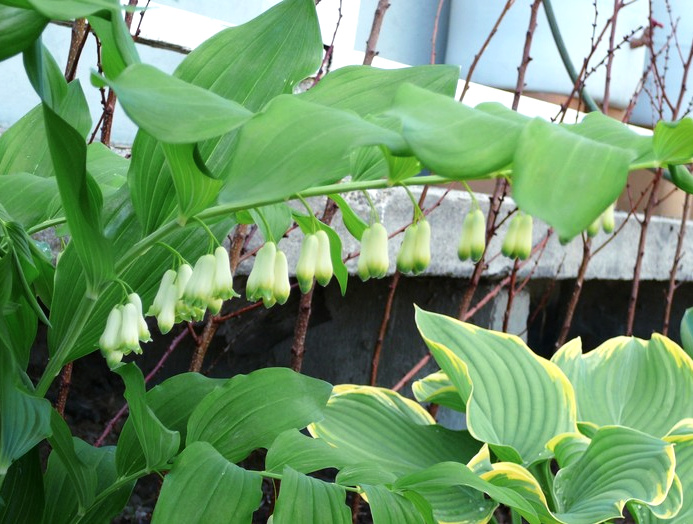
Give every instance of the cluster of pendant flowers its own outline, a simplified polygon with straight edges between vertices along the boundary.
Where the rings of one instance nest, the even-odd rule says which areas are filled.
[[[202,320],[208,310],[213,315],[219,314],[224,300],[239,296],[233,289],[233,281],[227,251],[219,245],[213,253],[201,256],[193,267],[181,259],[177,269],[170,269],[165,272],[147,316],[155,316],[162,335],[168,333],[177,322]],[[141,354],[140,342],[151,341],[150,333],[142,312],[142,301],[137,293],[128,293],[126,303],[116,305],[109,313],[104,331],[99,341],[99,347],[111,368],[118,366],[123,357],[131,353]],[[258,251],[246,285],[246,298],[253,302],[261,300],[266,308],[286,303],[291,293],[287,258],[274,241],[269,239]],[[316,282],[322,286],[328,285],[334,274],[335,257],[342,257],[337,246],[332,244],[324,226],[313,217],[314,225],[305,233],[295,271],[298,286],[303,294],[308,293]],[[410,193],[415,206],[414,220],[405,230],[396,261],[397,270],[401,273],[418,275],[427,269],[431,260],[431,227]],[[389,271],[388,234],[371,203],[372,212],[371,223],[362,230],[360,237],[360,252],[357,264],[357,274],[364,281],[373,278],[383,278]],[[474,198],[472,209],[464,218],[458,246],[458,259],[476,262],[482,259],[486,246],[486,227],[484,215]],[[525,261],[531,254],[533,221],[531,216],[518,211],[511,219],[504,238],[501,251],[504,256]],[[614,230],[614,210],[612,204],[587,230],[587,234],[594,237],[601,228],[608,233]]]

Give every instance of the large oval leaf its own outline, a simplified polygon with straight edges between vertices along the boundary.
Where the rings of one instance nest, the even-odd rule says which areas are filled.
[[[152,523],[169,523],[178,522],[188,524],[222,522],[232,522],[242,524],[252,522],[252,514],[259,507],[262,497],[262,478],[258,473],[245,470],[228,461],[209,444],[204,442],[195,442],[187,447],[177,458],[169,474],[165,477],[159,498],[152,519]]]
[[[237,375],[221,387],[208,394],[191,414],[188,424],[187,444],[202,440],[209,442],[225,457],[232,462],[242,461],[253,449],[268,448],[279,434],[291,428],[301,429],[321,418],[332,388],[328,383],[296,373],[286,368],[267,368],[245,375]]]
[[[550,439],[563,432],[577,432],[575,396],[570,382],[556,365],[534,354],[518,337],[484,329],[441,315],[416,309],[416,322],[421,334],[437,362],[460,392],[467,405],[467,422],[470,433],[478,439],[494,446],[494,450],[502,459],[529,464],[551,456],[545,446]],[[541,423],[537,423],[537,417],[541,417]]]
[[[14,7],[4,5],[0,5],[0,61],[4,60],[16,54],[21,52],[34,42],[41,34],[49,20],[35,11]]]
[[[325,441],[345,456],[351,464],[367,463],[376,464],[382,469],[397,475],[414,472],[444,461],[466,462],[478,451],[480,444],[472,439],[466,431],[452,431],[435,424],[433,419],[420,405],[389,390],[364,386],[341,385],[334,388],[334,392],[328,403],[323,420],[313,423],[309,428],[312,435]]]
[[[576,391],[579,421],[598,425],[621,425],[636,429],[657,437],[664,437],[681,419],[693,417],[693,403],[680,401],[693,397],[693,360],[678,346],[666,337],[654,334],[649,341],[631,337],[617,337],[606,342],[588,354],[583,355],[580,339],[576,339],[563,346],[552,359],[567,375]]]

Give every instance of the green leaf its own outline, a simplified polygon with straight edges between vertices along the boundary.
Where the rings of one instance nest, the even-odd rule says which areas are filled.
[[[382,486],[376,486],[364,485],[363,489],[367,497],[369,506],[372,514],[374,524],[424,524],[425,520],[413,503],[400,494],[394,493],[388,489]]]
[[[661,503],[665,498],[674,480],[675,461],[673,445],[630,428],[615,426],[606,426],[597,431],[592,441],[580,459],[559,471],[555,478],[554,491],[557,506],[556,517],[567,524],[593,524],[620,517],[625,503],[629,500],[636,500],[653,505]]]
[[[44,495],[43,480],[39,450],[37,446],[17,460],[10,467],[0,490],[0,522],[16,524],[34,524],[41,521],[44,510]]]
[[[388,70],[379,69],[369,66],[354,65],[341,68],[329,73],[316,85],[298,96],[304,100],[345,110],[351,110],[362,116],[381,113],[392,106],[396,92],[402,84],[408,83],[448,97],[454,97],[459,77],[459,67],[448,65],[427,65]]]
[[[636,518],[639,524],[659,524],[670,521],[671,517],[676,517],[673,522],[689,522],[693,516],[693,422],[689,419],[680,423],[664,440],[675,445],[676,467],[676,479],[664,503],[659,506],[654,507],[632,502],[628,504],[628,508]],[[674,490],[677,480],[681,480],[683,499],[679,508],[671,504],[672,493],[681,495]],[[662,510],[669,511],[663,514]]]
[[[126,388],[124,395],[128,403],[129,411],[135,432],[145,457],[147,471],[154,471],[165,466],[178,452],[180,444],[180,433],[166,428],[147,404],[145,398],[145,387],[143,375],[135,363],[128,363],[114,370],[123,378]]]
[[[187,425],[190,415],[204,397],[214,389],[226,382],[222,379],[212,379],[196,373],[182,373],[168,379],[145,393],[146,404],[165,427],[180,433],[182,443],[187,435]],[[146,461],[136,433],[132,418],[128,418],[123,426],[118,441],[116,457],[118,473],[122,475],[131,474],[146,467]]]
[[[309,0],[285,0],[248,23],[222,31],[204,42],[186,57],[174,74],[185,81],[210,90],[223,97],[242,104],[251,111],[257,111],[278,94],[292,92],[293,86],[318,68],[322,58],[322,41],[314,3]],[[136,137],[129,180],[134,205],[145,232],[150,233],[171,216],[175,203],[175,191],[161,149],[156,140],[140,131]],[[201,158],[213,173],[226,172],[234,154],[238,132],[234,131],[229,134],[200,144]]]
[[[619,337],[611,339],[586,355],[582,354],[580,339],[575,339],[562,347],[552,359],[567,375],[576,392],[579,420],[600,426],[609,425],[621,425],[636,429],[657,437],[664,437],[681,419],[693,417],[693,405],[679,400],[693,395],[693,360],[673,341],[655,333],[649,341],[631,337]],[[618,375],[618,384],[612,380]]]
[[[249,212],[253,220],[260,230],[265,241],[279,242],[292,224],[292,210],[286,203],[278,203],[254,209],[250,209]]]
[[[644,136],[637,133],[619,121],[609,117],[600,112],[593,112],[586,115],[580,123],[571,125],[563,125],[564,129],[581,136],[598,142],[633,152],[633,162],[637,163],[650,161],[654,160],[653,141],[652,136]]]
[[[61,0],[58,4],[52,0],[28,0],[28,3],[45,16],[52,19],[63,20],[67,21],[78,18],[84,18],[94,13],[105,9],[109,10],[118,7],[118,3],[113,0]]]
[[[142,64],[129,65],[117,78],[111,80],[93,76],[92,81],[98,85],[107,84],[116,92],[119,101],[128,116],[140,127],[155,138],[163,142],[181,144],[192,143],[222,135],[240,126],[251,117],[252,113],[239,104],[218,95],[208,90],[167,74],[150,65]]]
[[[693,307],[686,310],[682,318],[680,328],[680,335],[684,351],[691,357],[693,357]]]
[[[237,375],[221,387],[208,394],[191,414],[188,424],[187,444],[200,440],[210,442],[224,457],[233,462],[240,461],[256,448],[268,448],[279,434],[291,428],[300,429],[321,418],[332,387],[328,383],[298,374],[286,368],[267,368],[245,375]]]
[[[163,151],[172,174],[178,202],[179,220],[182,224],[190,217],[203,210],[215,200],[222,183],[218,180],[212,178],[204,165],[198,165],[195,156],[196,144],[162,144]]]
[[[451,462],[444,462],[415,473],[402,477],[394,484],[397,489],[408,489],[421,492],[426,498],[426,494],[440,489],[444,490],[453,486],[465,486],[487,494],[497,502],[517,510],[531,523],[539,524],[536,512],[529,503],[511,489],[497,486],[491,482],[484,480],[463,464]],[[486,508],[474,507],[475,512],[486,513]]]
[[[42,106],[40,103],[17,121],[6,131],[0,135],[0,176],[21,173],[27,173],[45,177],[53,176],[53,169],[45,133],[45,128],[43,118]],[[3,202],[8,197],[3,194]]]
[[[357,215],[341,195],[336,194],[332,194],[328,197],[333,200],[338,206],[340,210],[342,218],[342,222],[349,232],[355,239],[360,241],[363,233],[368,228],[368,224]]]
[[[227,522],[231,517],[234,523],[252,523],[252,513],[259,507],[262,497],[262,478],[259,474],[245,470],[230,462],[215,450],[208,442],[193,442],[177,458],[169,474],[165,477],[159,498],[152,519],[152,524],[161,523],[183,522],[192,524],[197,523]]]
[[[522,210],[543,220],[556,229],[561,239],[568,240],[584,230],[610,205],[617,199],[625,186],[630,162],[636,156],[633,152],[587,139],[539,119],[534,119],[524,129],[518,142],[514,157],[513,176],[513,197]]]
[[[129,65],[141,63],[133,39],[119,8],[99,11],[99,13],[88,17],[89,24],[99,39],[101,46],[101,66],[107,78],[116,78]]]
[[[95,484],[95,495],[102,497],[95,497],[88,507],[80,511],[76,492],[66,468],[56,452],[49,456],[44,483],[46,487],[46,506],[43,520],[43,524],[62,524],[75,523],[84,524],[108,521],[122,511],[131,494],[135,481],[124,482],[118,478],[115,466],[115,448],[111,446],[96,448],[75,437],[71,439],[74,446],[75,457],[79,457],[77,465]],[[117,483],[121,484],[117,489],[112,487]],[[110,493],[102,495],[108,488]]]
[[[75,248],[87,274],[89,292],[95,294],[99,285],[110,278],[113,273],[113,259],[110,244],[103,235],[101,218],[102,196],[98,185],[86,171],[86,159],[87,149],[84,140],[75,129],[68,124],[44,103],[44,115],[50,150],[63,207]]]
[[[467,424],[471,434],[480,441],[488,442],[501,459],[528,465],[550,456],[544,445],[554,436],[567,432],[577,432],[575,395],[570,383],[558,366],[536,355],[516,336],[482,329],[442,315],[427,312],[416,308],[416,324],[433,356],[466,401]],[[542,423],[538,424],[528,413],[542,413]]]
[[[291,429],[279,434],[270,447],[269,447],[265,461],[265,467],[267,471],[279,473],[283,470],[284,466],[288,466],[301,473],[309,473],[328,468],[341,468],[348,462],[348,458],[337,449],[329,445],[323,440],[306,436],[296,429]]]
[[[670,165],[663,175],[666,177],[677,187],[688,193],[693,193],[693,175],[686,166],[672,166]]]
[[[323,440],[336,449],[352,464],[368,463],[375,464],[385,471],[398,475],[416,471],[444,461],[466,462],[478,451],[480,444],[472,439],[467,432],[449,430],[437,424],[423,408],[414,402],[386,389],[363,386],[341,385],[335,387],[324,414],[325,418],[310,425],[308,430],[315,437]]]
[[[108,198],[127,182],[127,174],[130,162],[125,158],[110,149],[100,142],[91,143],[87,148],[87,162],[86,167],[87,171],[94,179],[98,184],[101,189],[104,198]]]
[[[41,34],[48,21],[45,17],[34,11],[5,5],[0,5],[0,61],[4,60],[16,54],[21,52],[33,43]]]
[[[397,92],[393,109],[385,114],[401,119],[403,136],[418,159],[427,167],[438,174],[453,179],[466,179],[484,176],[507,167],[511,163],[522,127],[510,121],[465,106],[450,98],[405,83]]]
[[[52,433],[49,439],[53,452],[59,460],[65,470],[65,476],[69,481],[75,493],[78,510],[82,511],[88,507],[92,502],[96,493],[98,479],[95,471],[87,467],[84,461],[76,452],[72,435],[69,428],[58,412],[53,409],[50,412],[50,425]],[[50,498],[49,492],[46,498]]]
[[[273,516],[273,524],[320,524],[326,522],[334,524],[351,524],[351,511],[345,504],[345,490],[340,486],[309,477],[295,471],[287,466],[283,471],[281,488]]]
[[[36,337],[38,325],[38,318],[27,302],[25,298],[21,297],[18,301],[19,307],[12,313],[4,314],[0,320],[0,324],[4,323],[7,330],[8,342],[18,366],[23,370],[26,370],[29,362],[30,352]]]
[[[458,390],[449,378],[442,370],[414,382],[412,386],[412,390],[416,400],[422,403],[431,403],[441,405],[460,412],[466,412],[466,399],[462,399]]]
[[[52,217],[52,212],[58,204],[56,196],[57,192],[57,186],[55,178],[46,178],[26,173],[18,173],[6,176],[0,176],[0,203],[14,220],[22,224],[26,229]]]
[[[220,198],[221,202],[241,204],[257,204],[287,197],[309,187],[336,182],[348,174],[349,168],[348,156],[354,148],[365,145],[384,144],[391,148],[398,149],[402,147],[401,139],[396,133],[370,123],[351,113],[302,101],[295,96],[282,95],[270,102],[262,113],[256,115],[240,130],[238,148],[231,164]],[[305,158],[311,158],[307,164]]]
[[[23,386],[19,382],[18,372],[9,351],[3,349],[0,353],[0,482],[14,460],[18,459],[51,434],[50,423],[51,405],[46,399],[38,398],[24,390]]]
[[[672,164],[685,164],[693,161],[693,119],[689,118],[685,118],[677,122],[669,122],[661,121],[657,123],[654,130],[653,143],[654,154],[661,165]]]

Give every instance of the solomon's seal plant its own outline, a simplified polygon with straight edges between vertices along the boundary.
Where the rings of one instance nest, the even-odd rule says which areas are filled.
[[[328,73],[314,88],[294,96],[294,87],[321,67],[323,46],[313,0],[284,0],[248,24],[223,30],[191,52],[171,76],[141,61],[116,0],[0,0],[0,61],[21,53],[27,76],[41,102],[0,137],[0,520],[11,522],[107,522],[122,511],[137,481],[153,473],[165,475],[151,521],[158,523],[250,522],[262,498],[262,478],[282,479],[272,522],[349,522],[345,493],[357,493],[368,500],[375,523],[488,522],[499,503],[532,523],[592,524],[618,518],[626,504],[640,523],[693,520],[693,433],[691,403],[693,373],[690,358],[667,338],[617,339],[583,357],[578,340],[567,344],[550,362],[535,355],[518,339],[417,310],[417,324],[441,371],[416,383],[416,398],[466,413],[467,429],[455,431],[438,426],[423,406],[388,389],[351,385],[335,386],[279,367],[219,380],[191,372],[172,377],[149,391],[133,355],[149,337],[140,312],[155,316],[162,334],[178,322],[200,320],[234,295],[228,256],[220,247],[210,254],[210,234],[216,245],[239,225],[254,224],[264,238],[246,285],[246,298],[271,306],[289,297],[288,260],[276,245],[295,221],[306,236],[296,271],[302,292],[335,278],[344,293],[349,277],[338,231],[288,204],[324,195],[339,205],[347,232],[362,244],[356,272],[364,280],[383,277],[389,269],[387,230],[372,216],[368,226],[339,194],[373,189],[507,177],[518,208],[502,247],[505,255],[525,259],[531,254],[532,215],[546,222],[566,241],[582,233],[603,213],[603,228],[614,228],[608,213],[632,171],[685,164],[693,160],[692,120],[657,125],[653,137],[644,137],[598,112],[571,126],[527,118],[493,103],[470,108],[453,100],[460,70],[452,65],[389,70],[354,66]],[[124,383],[129,415],[115,446],[97,447],[76,437],[45,396],[63,367],[99,349]],[[111,88],[139,131],[127,160],[100,144],[89,143],[92,121],[80,82],[68,82],[40,36],[49,20],[68,21],[84,18],[100,41],[101,72],[91,75],[94,86]],[[431,259],[429,222],[418,220],[407,231],[398,262],[402,270],[422,271]],[[36,382],[26,373],[38,323],[46,325],[49,358]],[[31,235],[57,225],[66,247],[55,264]],[[484,252],[478,208],[467,235],[461,257],[476,259]],[[268,450],[263,466],[251,469],[238,465],[256,449]],[[688,170],[671,168],[672,181],[684,189],[692,187]],[[308,474],[329,467],[339,472],[333,483]],[[179,259],[173,267],[162,245],[171,247]]]

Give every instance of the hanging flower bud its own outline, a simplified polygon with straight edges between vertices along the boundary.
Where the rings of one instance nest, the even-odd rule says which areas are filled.
[[[416,234],[414,256],[414,263],[413,270],[414,274],[418,274],[425,270],[429,266],[431,257],[430,246],[430,241],[431,233],[429,221],[423,219],[418,222]]]
[[[152,304],[147,313],[147,316],[158,316],[162,309],[166,294],[167,294],[169,287],[175,288],[176,271],[170,269],[165,272],[163,276],[156,295]]]
[[[233,297],[238,296],[233,289],[233,279],[227,252],[225,248],[219,245],[214,252],[215,264],[213,292],[213,296],[222,300],[227,300]]]
[[[195,307],[203,307],[213,299],[215,270],[216,266],[216,260],[214,255],[208,254],[199,258],[187,283],[183,296],[183,301]]]
[[[516,254],[518,238],[518,229],[520,224],[521,218],[519,215],[515,215],[511,220],[506,233],[501,251],[504,256],[511,258],[515,258]]]
[[[288,300],[291,289],[288,273],[288,265],[286,256],[284,252],[280,250],[277,250],[275,259],[274,276],[273,297],[276,301],[278,303],[282,305]]]
[[[478,207],[470,213],[471,217],[470,252],[470,259],[476,264],[482,257],[486,247],[486,227],[484,214]]]
[[[377,222],[371,226],[368,240],[367,257],[366,261],[370,276],[376,278],[381,278],[385,276],[389,267],[388,242],[388,236],[385,228],[381,223]]]
[[[357,273],[361,280],[365,282],[371,277],[367,260],[369,256],[368,252],[370,243],[371,228],[366,228],[362,233],[360,249],[360,253],[357,264]]]
[[[180,301],[178,299],[178,290],[174,282],[166,288],[162,301],[162,306],[157,316],[157,321],[159,329],[162,334],[168,333],[172,328],[176,320],[177,310],[177,306]]]
[[[122,317],[120,337],[121,337],[121,349],[126,354],[132,351],[139,354],[141,350],[139,343],[139,329],[138,314],[135,304],[129,303],[122,307]]]
[[[207,304],[207,308],[212,315],[217,315],[221,310],[223,304],[223,300],[220,298],[216,299],[213,299]]]
[[[462,226],[462,228],[458,245],[458,257],[461,261],[465,261],[471,257],[471,240],[473,233],[473,226],[472,211],[465,216]]]
[[[315,264],[315,277],[318,283],[322,286],[327,286],[333,275],[333,266],[331,257],[329,237],[324,230],[318,230],[315,235],[317,239],[317,258]]]
[[[134,305],[137,312],[138,328],[138,336],[140,341],[144,342],[148,342],[152,340],[147,324],[143,316],[142,311],[142,305],[141,300],[138,294],[132,292],[128,297],[129,302]]]
[[[274,274],[276,251],[276,244],[272,242],[267,242],[257,253],[253,267],[247,281],[246,290],[246,295],[249,301],[258,301],[261,297],[266,304],[273,300]]]
[[[102,353],[107,363],[108,367],[112,370],[116,368],[121,362],[124,355],[122,351],[115,350],[108,352]]]
[[[600,216],[589,225],[586,231],[589,238],[590,237],[591,238],[596,236],[600,229],[602,224],[602,217]]]
[[[107,319],[105,328],[99,340],[99,346],[104,356],[114,351],[118,350],[121,346],[121,340],[120,336],[122,320],[122,313],[119,306],[115,306],[110,312]]]
[[[602,227],[604,232],[608,234],[612,233],[614,231],[615,225],[614,208],[614,204],[611,204],[604,212],[602,215]]]
[[[177,299],[181,299],[183,296],[188,283],[193,273],[193,268],[188,264],[182,264],[178,269],[178,270],[175,282],[177,291],[176,296]]]
[[[416,246],[416,237],[418,226],[414,223],[407,227],[404,233],[404,237],[397,257],[397,269],[402,273],[411,273],[414,267],[414,258]]]
[[[525,260],[530,256],[532,248],[532,238],[533,220],[531,215],[525,215],[520,216],[521,220],[518,227],[517,233],[516,256],[521,260]]]
[[[316,262],[318,255],[318,238],[313,234],[309,234],[304,237],[299,257],[296,268],[296,275],[300,290],[304,294],[309,292],[312,287],[315,274]]]

